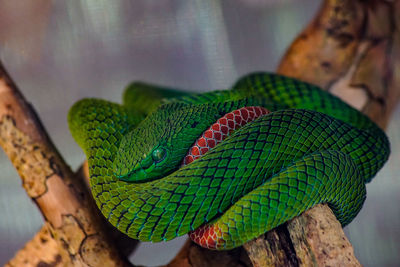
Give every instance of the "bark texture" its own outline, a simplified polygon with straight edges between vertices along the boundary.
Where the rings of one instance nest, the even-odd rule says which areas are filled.
[[[21,177],[23,186],[29,196],[40,210],[46,223],[45,228],[41,230],[37,236],[25,246],[25,251],[31,250],[31,254],[36,254],[35,247],[45,245],[49,254],[55,255],[55,257],[46,258],[46,263],[63,266],[122,266],[126,264],[109,238],[102,219],[98,213],[87,189],[84,184],[82,179],[78,179],[72,172],[69,167],[61,157],[50,140],[31,106],[25,100],[0,62],[0,144],[12,162]],[[26,266],[35,266],[35,257],[26,257]],[[58,245],[59,254],[52,252],[53,245],[48,245],[53,241]],[[44,245],[36,240],[41,240],[40,236],[46,236],[46,240],[54,239]],[[19,266],[14,259],[8,263],[12,266]],[[19,252],[17,257],[23,254]]]
[[[343,99],[343,100],[366,114],[384,129],[387,125],[391,114],[400,97],[400,1],[366,1],[326,0],[317,15],[293,43],[282,60],[278,69],[279,73],[318,85]],[[255,266],[361,266],[354,255],[353,249],[340,225],[327,205],[318,205],[307,212],[244,246]],[[280,252],[275,252],[278,247]]]
[[[13,259],[11,259],[4,267],[32,266],[56,266],[67,265],[68,260],[59,253],[63,252],[59,250],[58,245],[54,238],[50,234],[48,225],[44,225],[34,237],[33,239],[26,243],[24,247],[17,252]]]

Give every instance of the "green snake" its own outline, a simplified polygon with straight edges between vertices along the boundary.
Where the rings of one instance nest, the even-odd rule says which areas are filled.
[[[367,117],[338,98],[315,86],[298,80],[270,73],[253,73],[241,78],[231,89],[197,94],[170,90],[140,83],[136,83],[126,90],[122,105],[98,99],[85,99],[76,103],[69,112],[68,121],[72,135],[84,151],[88,159],[92,194],[99,208],[109,222],[131,238],[153,242],[166,241],[188,233],[196,243],[212,249],[232,249],[280,225],[319,203],[327,203],[343,226],[348,224],[360,210],[366,197],[365,183],[372,179],[388,158],[390,151],[389,142],[384,132]],[[226,114],[245,107],[263,107],[272,112],[259,117],[236,130],[205,154],[189,164],[181,166],[182,160],[199,137],[214,123]]]

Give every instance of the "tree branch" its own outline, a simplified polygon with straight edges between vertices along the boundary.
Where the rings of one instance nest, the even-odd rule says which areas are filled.
[[[23,186],[29,196],[39,208],[45,220],[48,231],[57,244],[60,257],[57,257],[56,262],[64,265],[85,266],[103,264],[107,266],[121,266],[127,264],[119,254],[106,234],[103,222],[96,209],[91,197],[82,180],[76,178],[68,166],[61,157],[50,140],[31,106],[25,100],[0,62],[0,144],[12,162],[21,177]],[[29,244],[37,243],[36,238],[26,246],[25,250],[30,248]],[[46,230],[42,229],[41,234]],[[9,264],[13,264],[13,260]]]
[[[6,267],[31,266],[65,266],[70,263],[66,257],[63,258],[60,253],[58,245],[54,238],[50,234],[48,225],[44,225],[34,237],[34,238],[27,242],[23,248],[17,252],[13,259],[12,259],[4,266]]]
[[[399,47],[400,6],[399,1],[368,1],[326,0],[315,18],[293,43],[284,57],[278,69],[279,73],[316,84],[338,96],[351,105],[361,110],[382,127],[386,126],[393,110],[400,97],[400,52]],[[343,231],[341,226],[327,205],[319,205],[295,218],[286,224],[249,243],[244,246],[254,266],[361,266],[354,255],[353,249]],[[279,248],[278,254],[275,248]]]

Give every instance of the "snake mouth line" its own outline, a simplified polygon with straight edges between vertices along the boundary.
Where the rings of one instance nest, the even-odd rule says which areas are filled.
[[[133,170],[126,175],[115,175],[116,178],[123,181],[128,182],[135,182],[140,183],[138,182],[148,181],[148,174],[146,170],[149,168],[144,168],[139,164],[139,168]]]

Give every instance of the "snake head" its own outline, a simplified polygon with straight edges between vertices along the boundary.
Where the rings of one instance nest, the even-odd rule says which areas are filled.
[[[170,103],[161,106],[150,114],[135,128],[124,136],[121,141],[117,152],[113,162],[113,171],[115,176],[121,180],[131,182],[141,182],[156,179],[165,176],[178,169],[183,159],[189,148],[206,128],[214,121],[217,113],[214,108],[202,105],[198,106],[187,105],[182,103]]]

